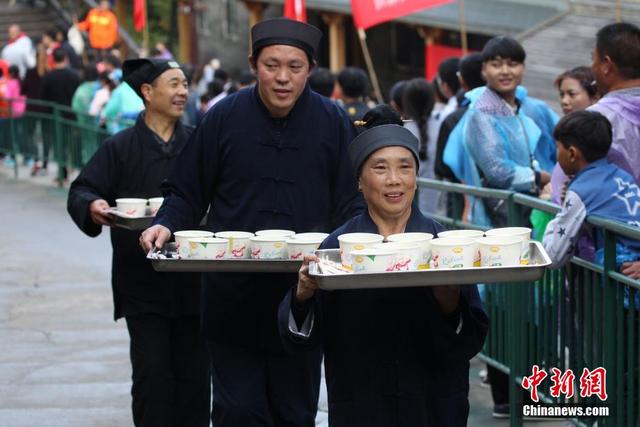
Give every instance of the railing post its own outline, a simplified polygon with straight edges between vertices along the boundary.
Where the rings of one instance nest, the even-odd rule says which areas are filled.
[[[622,415],[618,411],[617,399],[623,396],[616,396],[617,390],[617,372],[616,341],[617,318],[616,313],[616,301],[617,289],[616,285],[609,276],[609,273],[616,270],[616,241],[615,234],[605,228],[603,231],[604,239],[603,302],[604,315],[603,320],[603,331],[602,354],[603,366],[606,370],[606,386],[608,398],[606,403],[610,411],[610,417],[602,419],[605,426],[617,426],[622,424]]]
[[[57,176],[60,187],[63,185],[64,177],[64,168],[66,164],[61,118],[59,107],[56,103],[53,107],[54,133],[55,137],[54,152],[54,157],[56,160],[58,167]]]
[[[14,167],[14,178],[18,180],[18,160],[17,156],[19,149],[18,141],[16,139],[15,125],[15,121],[13,117],[13,99],[9,99],[8,119],[9,123],[9,135],[11,143],[14,162],[13,169]]]
[[[510,369],[509,379],[510,427],[519,427],[523,424],[522,416],[523,390],[518,379],[523,377],[525,370],[526,352],[526,333],[525,310],[526,289],[519,285],[513,285],[505,289],[509,306],[507,310],[509,322],[507,340],[509,358],[508,362]],[[521,207],[515,203],[514,196],[513,191],[505,201],[507,205],[507,226],[519,226],[523,224]]]

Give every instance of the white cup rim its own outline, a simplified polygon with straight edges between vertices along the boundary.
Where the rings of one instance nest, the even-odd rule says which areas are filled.
[[[405,233],[398,233],[390,235],[386,238],[388,242],[420,242],[432,240],[435,236],[433,234],[424,232],[409,232]]]
[[[288,237],[280,235],[262,235],[258,236],[254,236],[249,238],[250,241],[255,242],[280,242],[285,243],[288,239]]]
[[[198,237],[213,237],[215,233],[211,232],[202,230],[181,230],[176,232],[175,231],[174,236],[183,238]]]
[[[466,229],[462,229],[460,230],[447,230],[437,233],[438,238],[474,238],[481,237],[485,234],[482,230]]]
[[[115,200],[118,205],[118,203],[123,204],[133,204],[142,203],[146,204],[147,203],[147,199],[137,198],[119,198]]]
[[[194,237],[188,239],[188,242],[199,243],[213,243],[228,244],[229,240],[228,239],[213,237]]]
[[[324,239],[302,238],[290,238],[286,240],[286,243],[290,245],[318,245],[322,243]]]
[[[525,235],[530,235],[533,229],[526,227],[504,227],[502,228],[497,228],[491,229],[486,232],[486,237],[502,236]]]
[[[256,237],[257,236],[270,235],[274,235],[290,237],[296,235],[295,231],[291,230],[281,229],[263,229],[255,232]]]
[[[338,236],[338,241],[343,243],[352,244],[365,244],[378,243],[384,241],[384,236],[378,234],[372,233],[346,233]]]
[[[521,245],[523,241],[523,238],[518,236],[492,236],[490,237],[486,237],[477,239],[476,241],[479,245],[494,246],[502,246],[517,245],[515,244]]]
[[[216,237],[227,238],[242,239],[249,238],[254,236],[254,233],[250,232],[242,231],[235,231],[231,230],[233,231],[224,231],[216,232],[215,235]]]
[[[456,237],[452,238],[446,237],[441,237],[431,240],[432,246],[470,246],[476,243],[477,238],[472,238]]]

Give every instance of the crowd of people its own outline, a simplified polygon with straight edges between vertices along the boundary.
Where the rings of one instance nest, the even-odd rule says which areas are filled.
[[[24,99],[41,99],[69,106],[81,123],[103,126],[112,136],[103,143],[70,187],[68,211],[80,229],[93,237],[115,222],[105,210],[121,197],[166,197],[152,227],[141,233],[112,227],[114,318],[125,318],[131,341],[133,416],[135,425],[239,426],[312,426],[316,415],[322,355],[325,361],[331,426],[466,425],[468,413],[469,361],[483,346],[489,322],[476,286],[453,286],[400,290],[360,290],[330,294],[319,290],[307,268],[313,257],[306,258],[297,278],[289,274],[156,273],[140,249],[161,248],[177,230],[196,229],[205,215],[207,229],[252,231],[268,228],[332,232],[322,247],[337,247],[337,235],[349,232],[374,232],[384,235],[415,230],[435,234],[443,228],[429,215],[453,213],[455,204],[464,204],[463,221],[494,228],[507,225],[507,207],[501,200],[458,196],[416,187],[418,176],[512,191],[552,200],[563,207],[554,220],[533,228],[558,268],[575,253],[588,260],[602,263],[602,236],[582,227],[587,215],[601,215],[640,228],[640,28],[628,23],[610,24],[597,31],[591,67],[578,64],[555,79],[563,118],[522,85],[527,54],[521,43],[507,36],[491,38],[481,51],[442,61],[432,82],[421,77],[395,82],[388,95],[388,104],[373,102],[366,71],[350,66],[335,75],[315,62],[321,31],[310,25],[285,19],[266,20],[253,26],[250,72],[232,78],[216,58],[196,69],[180,66],[165,45],[159,42],[149,58],[123,60],[114,45],[114,16],[105,0],[72,28],[89,32],[90,51],[81,51],[63,30],[46,32],[35,46],[16,24],[9,27],[9,42],[1,52],[0,110],[19,119],[29,108]],[[640,242],[619,238],[617,269],[635,279],[640,279]],[[509,415],[508,377],[496,368],[487,367],[497,417]],[[46,173],[51,141],[49,129],[42,129],[42,149],[32,158],[33,174]],[[24,143],[33,144],[33,129],[24,129]]]

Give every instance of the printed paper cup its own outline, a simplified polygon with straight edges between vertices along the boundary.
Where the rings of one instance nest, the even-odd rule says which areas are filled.
[[[407,242],[401,241],[399,242],[391,242],[376,244],[374,248],[395,252],[397,253],[394,271],[409,271],[418,270],[423,260],[423,249],[417,242]]]
[[[209,237],[203,238],[192,238],[188,239],[189,245],[189,258],[196,259],[217,260],[226,258],[226,256],[228,249],[228,239]]]
[[[432,258],[431,263],[434,269],[453,268],[470,268],[474,266],[474,259],[476,255],[476,240],[472,238],[466,238],[459,237],[455,238],[438,238],[431,241]]]
[[[466,229],[460,230],[449,230],[438,233],[438,238],[457,238],[468,239],[466,238],[476,239],[480,238],[484,236],[484,232],[480,230]],[[481,266],[481,257],[478,244],[474,245],[474,266]]]
[[[352,260],[350,252],[356,250],[371,248],[376,244],[380,243],[385,239],[382,235],[371,233],[349,233],[338,236],[341,259],[342,264],[346,268],[351,268]]]
[[[251,248],[250,238],[254,236],[254,234],[250,232],[240,231],[223,231],[214,233],[217,238],[223,238],[228,240],[228,245],[227,258],[240,259],[250,259],[250,246]]]
[[[522,237],[503,236],[505,237],[489,237],[481,238],[476,241],[479,246],[481,255],[481,267],[487,267],[515,266],[520,264],[520,259],[522,243]]]
[[[284,238],[292,237],[296,234],[295,232],[291,230],[277,229],[266,229],[264,230],[260,230],[255,232],[256,237],[257,236],[267,236],[265,235],[273,236],[277,236],[286,237]]]
[[[251,259],[286,259],[288,255],[287,250],[287,245],[286,241],[289,238],[279,235],[264,235],[260,236],[255,236],[250,238],[251,246]]]
[[[157,198],[152,198],[148,199],[150,209],[150,213],[153,217],[154,216],[156,215],[163,202],[164,198],[162,197],[155,197]]]
[[[180,258],[189,258],[189,239],[196,238],[213,237],[215,233],[201,230],[184,230],[182,231],[178,231],[174,233],[175,242],[177,251]]]
[[[314,254],[324,239],[316,237],[317,238],[301,238],[295,237],[289,239],[286,241],[287,245],[288,258],[294,260],[303,260],[305,255],[310,255]]]
[[[406,242],[417,243],[422,249],[422,258],[418,266],[418,269],[428,269],[431,256],[431,240],[433,239],[433,235],[429,233],[417,232],[411,232],[405,233],[394,234],[387,237],[388,242]]]
[[[325,241],[323,240],[330,235],[328,233],[314,232],[306,232],[302,233],[298,233],[291,237],[294,239],[321,239],[321,241]]]
[[[395,271],[397,252],[390,250],[371,248],[355,250],[350,252],[352,259],[352,268],[354,272],[363,273],[371,273],[390,272]]]
[[[521,250],[520,263],[525,265],[529,264],[529,260],[530,256],[529,252],[529,248],[531,233],[532,229],[525,227],[506,227],[502,228],[497,228],[489,230],[485,233],[487,237],[498,237],[507,236],[522,237],[522,246]]]
[[[117,210],[133,218],[137,218],[145,216],[146,212],[147,199],[135,198],[120,198],[116,200]]]

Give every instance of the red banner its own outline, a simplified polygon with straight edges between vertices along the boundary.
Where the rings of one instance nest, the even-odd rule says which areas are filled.
[[[445,59],[452,57],[462,57],[463,53],[462,49],[455,47],[437,44],[425,45],[425,78],[430,81],[436,76],[440,63]]]
[[[439,6],[453,2],[455,0],[351,0],[352,12],[355,25],[358,28],[366,29],[377,24],[388,21],[426,9]]]
[[[291,19],[307,23],[307,18],[305,2],[304,0],[285,0],[284,7],[284,16]]]
[[[133,0],[133,19],[134,29],[139,32],[146,26],[146,0]]]

